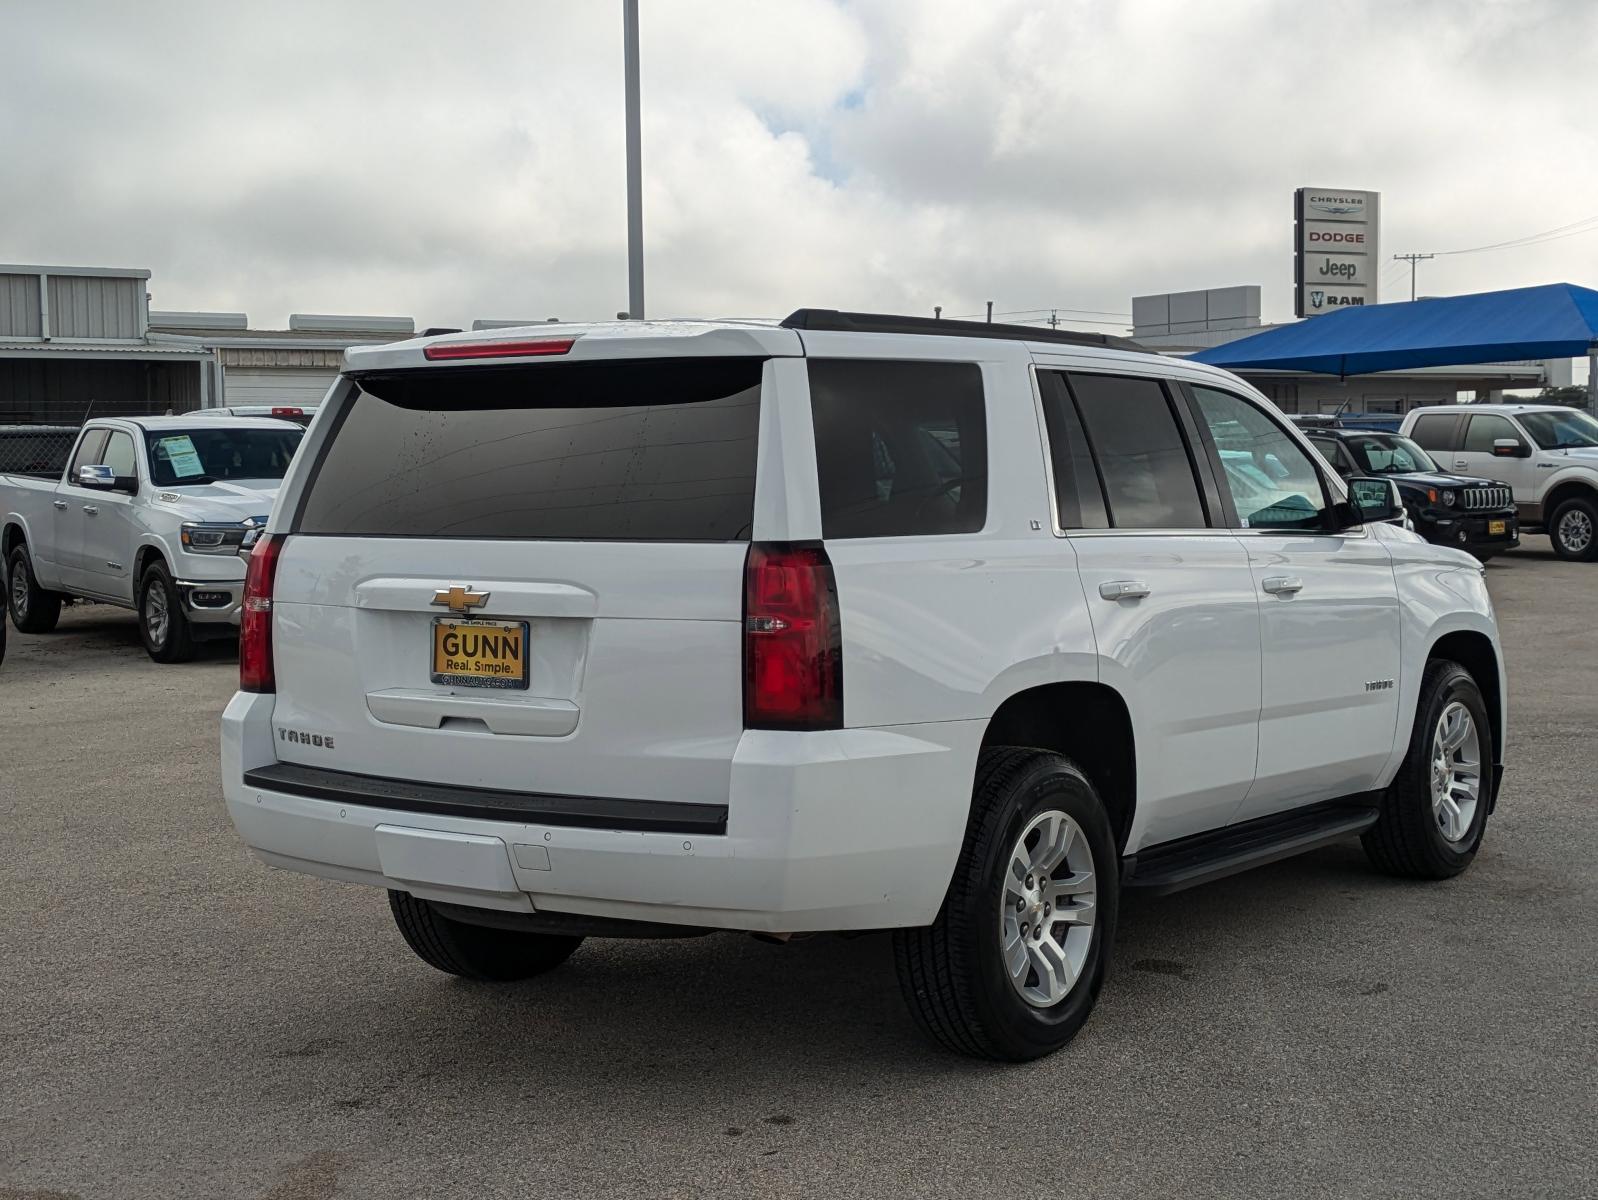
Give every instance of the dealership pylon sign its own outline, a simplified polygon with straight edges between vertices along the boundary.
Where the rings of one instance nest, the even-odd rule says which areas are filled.
[[[1377,276],[1379,265],[1379,193],[1346,189],[1305,187],[1295,191],[1295,314],[1303,318],[1344,308],[1377,303]]]

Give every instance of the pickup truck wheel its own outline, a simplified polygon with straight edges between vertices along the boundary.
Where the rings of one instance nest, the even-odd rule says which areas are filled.
[[[1588,498],[1574,497],[1561,502],[1554,510],[1547,525],[1553,548],[1557,556],[1565,560],[1591,562],[1598,558],[1598,507]]]
[[[511,981],[529,978],[547,972],[565,961],[583,941],[583,937],[519,931],[466,924],[442,916],[428,902],[392,889],[388,894],[393,917],[408,946],[426,963],[440,971],[476,981]]]
[[[1430,661],[1423,676],[1409,748],[1400,770],[1383,796],[1379,820],[1361,838],[1369,859],[1383,872],[1409,878],[1440,879],[1460,874],[1473,860],[1483,835],[1494,784],[1492,732],[1481,693],[1467,669],[1446,659]]]
[[[1107,815],[1091,782],[1068,758],[1033,748],[999,747],[982,751],[967,833],[943,907],[931,927],[895,931],[894,950],[901,990],[922,1031],[954,1052],[1003,1061],[1026,1061],[1051,1053],[1069,1042],[1089,1016],[1105,976],[1118,911],[1119,863]]]
[[[20,632],[47,633],[53,630],[58,623],[63,598],[60,594],[39,588],[32,570],[31,558],[25,545],[17,545],[12,551],[8,565],[8,583],[6,600],[12,622]]]
[[[138,613],[141,638],[150,657],[158,663],[188,662],[195,656],[196,646],[177,588],[165,566],[159,561],[150,565],[143,575],[139,591]]]

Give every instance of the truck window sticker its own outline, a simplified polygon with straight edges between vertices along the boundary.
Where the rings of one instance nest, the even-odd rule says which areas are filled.
[[[158,451],[168,462],[174,475],[179,478],[186,478],[204,475],[203,465],[197,451],[188,435],[177,435],[159,439],[157,446]]]

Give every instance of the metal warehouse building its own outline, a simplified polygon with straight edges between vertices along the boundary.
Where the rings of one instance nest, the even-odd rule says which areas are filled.
[[[228,404],[304,404],[319,401],[335,377],[347,347],[411,337],[415,325],[410,318],[296,314],[286,330],[253,330],[243,313],[150,312],[147,269],[0,265],[0,424],[77,424],[90,415],[134,415],[185,411]]]

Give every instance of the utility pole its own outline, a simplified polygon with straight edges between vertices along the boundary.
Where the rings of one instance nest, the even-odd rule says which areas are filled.
[[[1408,261],[1411,267],[1411,301],[1416,300],[1416,269],[1418,261],[1433,259],[1436,255],[1429,253],[1411,253],[1409,254],[1395,254],[1393,257],[1395,261]]]
[[[993,300],[986,301],[986,321],[988,324],[992,324],[993,314]]]
[[[939,306],[934,306],[934,312],[935,320],[941,320],[942,305]]]
[[[1057,310],[1051,310],[1049,321],[1049,323],[1051,330],[1057,329],[1058,323]]]
[[[642,320],[645,316],[642,211],[638,0],[623,0],[624,40],[624,78],[626,121],[627,221],[629,291],[628,314],[631,319]]]

